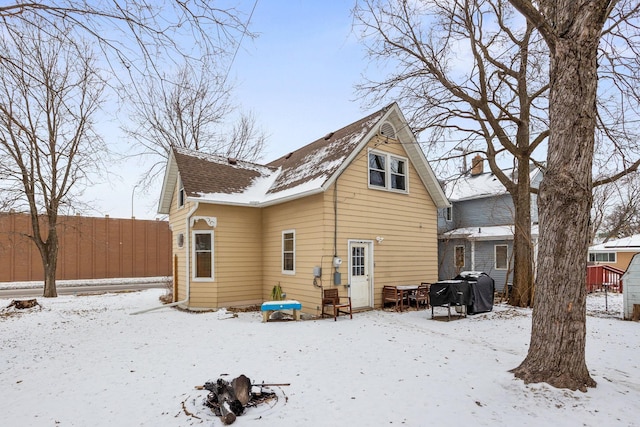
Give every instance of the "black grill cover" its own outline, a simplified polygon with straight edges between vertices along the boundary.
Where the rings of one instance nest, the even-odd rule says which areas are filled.
[[[472,296],[471,301],[467,308],[467,312],[470,314],[474,314],[492,311],[494,299],[495,284],[493,279],[487,274],[483,272],[461,272],[454,280],[465,280],[470,283]]]
[[[430,304],[434,306],[453,305],[461,304],[464,305],[469,305],[472,301],[472,290],[468,281],[464,280],[446,280],[431,284],[429,290]]]

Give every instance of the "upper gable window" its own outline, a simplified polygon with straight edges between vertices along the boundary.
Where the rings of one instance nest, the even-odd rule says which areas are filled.
[[[178,207],[183,207],[185,203],[185,193],[183,184],[180,178],[178,181]]]
[[[369,151],[369,158],[368,166],[369,184],[370,187],[390,190],[403,192],[407,192],[407,184],[408,180],[407,171],[408,159],[381,152]]]

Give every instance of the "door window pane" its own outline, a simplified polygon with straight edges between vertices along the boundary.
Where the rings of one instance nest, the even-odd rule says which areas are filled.
[[[365,259],[364,254],[364,247],[352,247],[352,257],[351,261],[352,269],[352,276],[365,276],[365,267],[364,263]]]

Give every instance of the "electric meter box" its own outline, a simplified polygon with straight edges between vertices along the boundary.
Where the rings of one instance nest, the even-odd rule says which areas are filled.
[[[333,279],[334,285],[340,285],[341,283],[341,273],[339,272],[334,272],[333,276],[334,280]]]

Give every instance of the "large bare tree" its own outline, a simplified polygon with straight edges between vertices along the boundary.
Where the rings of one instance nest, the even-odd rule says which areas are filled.
[[[513,186],[501,176],[490,157],[509,152],[519,170],[524,170],[536,149],[546,136],[547,151],[543,180],[538,198],[540,234],[531,344],[527,358],[513,373],[528,382],[545,382],[557,386],[583,390],[595,384],[585,365],[586,298],[585,285],[592,186],[613,181],[636,169],[640,163],[638,141],[640,68],[638,62],[640,42],[637,1],[625,0],[457,0],[387,1],[365,0],[355,8],[355,17],[363,27],[371,55],[387,66],[396,65],[387,77],[363,84],[360,89],[373,95],[374,101],[391,95],[416,108],[409,118],[416,129],[431,131],[430,140],[438,142],[448,129],[459,135],[454,144],[464,151],[483,151],[493,171],[511,193]],[[516,262],[516,281],[530,283],[531,278],[521,277],[530,264],[526,251]],[[591,180],[595,154],[600,156],[595,164],[608,172],[605,179]],[[520,198],[529,198],[528,191],[517,186],[514,204],[518,207]],[[524,231],[529,226],[524,220],[515,232]],[[517,208],[516,215],[528,215]]]
[[[93,131],[93,116],[99,108],[104,82],[98,73],[90,49],[86,44],[69,42],[68,32],[48,34],[38,26],[11,27],[0,36],[0,45],[4,58],[0,63],[0,173],[3,177],[1,189],[6,200],[19,210],[26,210],[30,215],[31,233],[26,236],[34,242],[40,254],[44,272],[44,297],[57,297],[55,282],[58,251],[58,214],[63,207],[72,203],[88,173],[96,169],[104,149],[101,139]]]
[[[625,47],[631,50],[623,56],[608,56],[610,63],[619,71],[635,64],[624,59],[637,55],[637,23],[639,6],[637,1],[594,0],[559,0],[551,1],[509,0],[540,32],[549,48],[550,58],[549,140],[546,169],[539,193],[540,238],[535,298],[533,308],[531,339],[527,358],[512,372],[526,382],[545,382],[558,387],[583,390],[596,385],[587,368],[585,358],[586,330],[586,265],[589,237],[589,215],[592,202],[592,173],[598,117],[597,108],[599,49],[603,44],[612,47],[610,36],[621,35],[617,49]],[[626,83],[631,89],[638,86],[637,74],[628,76]]]
[[[508,0],[361,0],[353,12],[371,58],[385,70],[382,78],[375,69],[374,76],[358,87],[360,95],[374,103],[390,97],[400,99],[414,129],[422,133],[426,148],[439,152],[442,159],[454,159],[480,152],[487,160],[491,170],[513,197],[514,205],[514,291],[510,296],[510,304],[527,307],[533,300],[533,255],[531,233],[531,191],[529,177],[531,164],[542,165],[549,133],[548,116],[549,90],[549,50],[535,26],[515,10]],[[621,37],[614,24],[600,47],[600,79],[608,83],[598,94],[597,159],[602,178],[593,185],[612,182],[640,165],[637,127],[628,123],[637,123],[638,103],[635,83],[639,68],[633,61],[637,36]],[[632,17],[617,11],[613,21],[625,23]],[[504,165],[513,165],[516,173],[509,175],[503,172]],[[616,2],[622,11],[634,2]]]
[[[89,2],[82,0],[53,0],[46,2],[17,2],[0,5],[0,16],[6,28],[20,23],[32,26],[41,26],[46,32],[64,34],[72,41],[80,35],[93,41],[102,52],[101,58],[116,72],[114,78],[135,85],[141,75],[159,75],[167,64],[180,65],[186,62],[200,62],[204,58],[208,60],[232,52],[238,40],[244,35],[253,36],[247,30],[242,14],[238,9],[218,7],[218,2],[200,1],[160,0],[156,1],[140,0],[125,1]],[[126,74],[135,78],[127,82]],[[34,16],[42,18],[34,21]],[[73,28],[70,33],[66,28]]]
[[[443,140],[447,141],[443,157],[456,158],[480,153],[487,160],[491,170],[512,196],[514,203],[514,290],[510,296],[512,305],[529,306],[533,297],[533,254],[531,232],[531,166],[536,150],[546,141],[548,130],[546,109],[548,102],[548,63],[543,44],[533,25],[523,20],[506,1],[447,0],[443,1],[394,1],[362,0],[355,9],[354,14],[371,58],[380,63],[396,65],[381,79],[371,79],[358,86],[360,94],[374,102],[390,96],[400,99],[414,129],[425,136],[427,148],[443,149]],[[504,159],[515,167],[513,175],[504,172]]]
[[[150,1],[144,0],[96,2],[87,2],[83,0],[53,0],[46,2],[15,2],[0,5],[0,20],[3,26],[3,37],[15,35],[14,39],[28,38],[28,34],[41,34],[42,38],[68,44],[68,50],[82,38],[91,41],[91,45],[85,50],[99,52],[96,58],[98,64],[110,72],[107,88],[113,90],[123,102],[139,93],[138,83],[148,76],[160,76],[169,67],[204,64],[217,60],[234,51],[238,41],[245,36],[250,36],[241,12],[233,8],[219,8],[215,2],[170,0]],[[67,127],[59,127],[58,142],[67,141],[65,147],[41,146],[51,141],[26,140],[34,154],[43,155],[43,150],[50,153],[51,159],[77,164],[69,166],[69,175],[65,175],[65,169],[61,163],[50,164],[50,170],[39,170],[40,164],[33,158],[18,156],[4,157],[3,161],[12,162],[11,167],[18,167],[22,158],[26,168],[33,167],[39,173],[56,174],[59,180],[65,178],[65,187],[81,178],[75,171],[86,171],[90,165],[78,163],[96,153],[90,150],[80,150],[71,160],[66,156],[61,156],[59,149],[68,149],[74,136]],[[29,207],[32,215],[38,215],[37,208],[48,217],[48,233],[56,233],[57,210],[70,194],[61,187],[50,188],[44,183],[39,183],[42,189],[25,182],[2,190],[8,194],[23,191],[24,200],[34,199],[35,205]],[[78,121],[81,117],[75,107],[88,114],[90,100],[76,95],[72,101],[66,98],[64,108],[55,114],[75,114],[78,133],[75,138],[82,142],[90,130],[89,121]],[[45,257],[45,296],[55,296],[55,262],[57,258],[57,246],[54,235],[50,239],[44,238],[43,242],[50,242],[45,249],[50,254]],[[12,130],[7,147],[13,139],[27,139],[25,129],[18,132],[14,126],[22,126],[15,118],[14,92],[10,92],[0,103],[8,114],[5,127]],[[21,58],[12,56],[9,51],[0,48],[0,63],[5,70],[16,73],[29,70],[22,66]],[[44,230],[33,220],[33,239],[39,239]],[[23,73],[24,78],[34,78],[34,83],[48,84],[55,82],[42,81],[33,73]],[[39,106],[54,108],[54,101],[60,102],[60,96],[50,92],[51,105]],[[36,191],[50,191],[46,202],[38,201],[46,196]],[[89,76],[97,69],[93,66],[85,72]],[[69,75],[73,76],[79,69],[68,69]],[[36,107],[32,99],[28,107]],[[52,86],[58,92],[64,88]]]
[[[596,187],[593,192],[593,203],[591,217],[591,226],[592,232],[590,244],[631,236],[640,233],[640,173],[634,172],[614,182]]]
[[[258,160],[263,153],[263,148],[266,136],[257,126],[255,116],[250,113],[242,113],[231,129],[226,130],[236,108],[231,100],[232,87],[227,82],[226,75],[216,72],[213,64],[203,63],[195,70],[190,64],[186,64],[174,75],[148,76],[143,84],[138,86],[138,95],[128,105],[132,112],[123,126],[124,132],[140,145],[133,150],[138,154],[156,159],[148,170],[143,173],[141,183],[145,189],[160,176],[172,147],[178,147],[239,158],[250,161]]]

